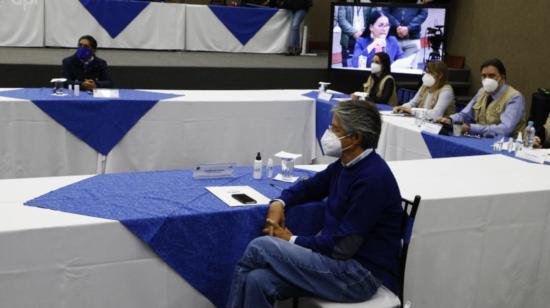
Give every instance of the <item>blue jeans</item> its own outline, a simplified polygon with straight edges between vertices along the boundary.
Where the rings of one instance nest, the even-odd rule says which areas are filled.
[[[299,10],[292,12],[292,17],[288,48],[289,47],[298,48],[300,47],[300,28],[301,24],[304,19],[307,12],[307,10]]]
[[[232,308],[251,307],[249,308],[272,307],[276,300],[283,300],[295,296],[311,295],[337,302],[360,302],[369,299],[378,289],[380,282],[367,270],[355,260],[336,260],[312,251],[308,249],[274,237],[265,236],[254,239],[250,242],[236,268],[233,279],[227,307]]]

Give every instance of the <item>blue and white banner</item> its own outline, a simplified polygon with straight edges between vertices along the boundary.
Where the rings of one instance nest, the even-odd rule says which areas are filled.
[[[0,0],[0,46],[36,47],[42,47],[44,43],[44,0]]]
[[[143,1],[130,1],[108,0],[79,0],[80,2],[86,9],[109,34],[114,40],[151,2]]]
[[[185,5],[174,3],[161,3],[134,1],[108,0],[57,0],[45,2],[45,46],[75,47],[79,37],[85,34],[90,34],[96,38],[100,48],[118,48],[180,50],[185,48]]]
[[[289,11],[283,10],[239,7],[224,7],[197,5],[187,5],[186,18],[186,49],[200,51],[241,52],[272,53],[281,53],[286,51],[290,29],[291,15]]]
[[[269,8],[237,8],[225,6],[215,6],[213,5],[208,7],[233,35],[239,40],[242,45],[246,45],[251,38],[255,36],[264,25],[270,20],[277,11],[277,9]]]

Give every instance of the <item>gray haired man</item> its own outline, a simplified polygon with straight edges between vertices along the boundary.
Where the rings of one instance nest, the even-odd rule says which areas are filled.
[[[274,301],[307,294],[339,302],[362,302],[373,296],[379,287],[384,286],[396,293],[398,277],[398,259],[401,251],[400,232],[400,221],[402,213],[400,194],[396,180],[386,163],[375,151],[379,138],[381,127],[380,114],[373,103],[346,101],[337,104],[333,109],[332,125],[328,128],[321,141],[326,154],[341,158],[310,179],[300,182],[282,192],[280,197],[271,202],[263,232],[267,235],[250,242],[236,268],[229,300],[228,307],[272,307]],[[294,235],[285,225],[284,209],[315,201],[320,202],[324,199],[324,226],[317,236]]]

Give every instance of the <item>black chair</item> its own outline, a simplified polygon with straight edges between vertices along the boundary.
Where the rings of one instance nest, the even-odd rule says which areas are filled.
[[[367,301],[359,303],[335,303],[311,297],[297,298],[293,298],[293,307],[310,308],[383,308],[410,307],[410,302],[404,305],[403,293],[404,289],[404,279],[408,249],[412,235],[412,231],[415,219],[421,199],[420,195],[416,195],[413,201],[403,198],[402,201],[404,211],[401,223],[402,251],[400,258],[399,281],[399,293],[397,296],[382,285],[375,295]]]
[[[225,5],[223,6],[227,5],[226,0],[210,0],[210,5]]]
[[[416,90],[413,90],[405,88],[398,88],[397,91],[397,98],[399,105],[401,105],[410,101],[416,94]]]
[[[543,127],[550,112],[550,96],[547,96],[541,93],[535,92],[532,96],[532,102],[531,104],[529,120],[531,120],[534,122],[537,135],[543,140],[545,136]]]

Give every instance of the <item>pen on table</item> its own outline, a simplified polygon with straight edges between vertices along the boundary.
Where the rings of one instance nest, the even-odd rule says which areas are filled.
[[[271,186],[279,190],[280,191],[281,191],[285,189],[279,186],[274,184],[275,183],[270,183],[270,187]]]

